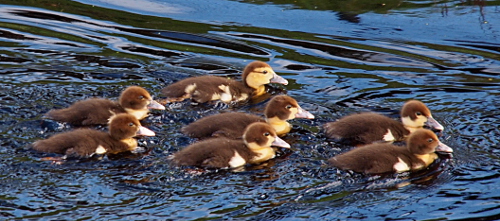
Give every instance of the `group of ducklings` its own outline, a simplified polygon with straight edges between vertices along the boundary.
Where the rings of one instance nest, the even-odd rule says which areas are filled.
[[[416,100],[409,100],[401,109],[401,122],[376,113],[362,113],[350,115],[324,125],[326,136],[340,142],[347,143],[355,148],[332,158],[327,161],[337,168],[368,174],[394,172],[415,171],[428,167],[437,157],[436,152],[451,153],[453,149],[440,142],[434,131],[423,129],[424,125],[441,132],[444,128],[432,116],[426,105]],[[281,137],[290,131],[292,127],[286,120],[297,118],[315,119],[311,113],[301,108],[294,98],[284,95],[278,95],[271,98],[264,111],[264,118],[250,114],[238,112],[223,113],[202,118],[182,128],[182,133],[200,140],[168,157],[176,165],[194,166],[206,168],[235,168],[250,164],[257,164],[275,157],[275,147],[291,148]],[[39,151],[63,154],[67,156],[86,157],[96,154],[112,154],[135,150],[137,146],[136,136],[155,136],[154,132],[142,126],[139,121],[147,117],[149,109],[165,110],[164,106],[153,100],[148,91],[141,87],[131,86],[122,92],[118,102],[97,98],[79,101],[67,108],[49,111],[45,116],[56,121],[69,123],[76,126],[84,126],[108,124],[108,132],[85,128],[53,135],[47,139],[34,142],[32,148]],[[220,100],[227,103],[244,101],[266,94],[265,84],[273,83],[288,84],[287,80],[276,74],[266,62],[254,61],[247,65],[242,74],[242,82],[222,77],[210,76],[191,77],[170,85],[161,90],[167,102],[175,102],[190,99],[198,103]],[[392,141],[406,141],[406,146],[393,146]]]

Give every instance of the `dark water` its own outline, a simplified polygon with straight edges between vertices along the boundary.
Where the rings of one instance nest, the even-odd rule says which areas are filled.
[[[243,219],[260,220],[449,220],[465,219],[492,220],[500,218],[500,101],[500,1],[214,1],[147,1],[90,0],[84,1],[2,0],[0,9],[0,219],[139,220]],[[238,76],[238,72],[251,60],[264,60],[291,83],[286,86],[274,85],[275,93],[287,93],[317,116],[315,120],[293,120],[294,130],[284,138],[293,148],[280,153],[279,157],[262,165],[248,167],[244,172],[220,171],[201,174],[191,173],[167,164],[165,157],[194,141],[179,134],[180,127],[201,117],[219,112],[237,110],[260,114],[267,100],[232,107],[219,103],[194,106],[187,102],[169,105],[165,112],[155,111],[143,124],[157,132],[157,136],[140,140],[143,150],[138,153],[85,161],[70,161],[60,166],[39,160],[46,155],[27,150],[29,143],[72,128],[42,119],[42,115],[50,109],[65,107],[75,101],[95,96],[115,98],[126,85],[142,85],[158,98],[162,87],[185,77],[207,74]],[[340,171],[325,166],[325,160],[343,151],[337,144],[327,141],[320,129],[322,124],[353,112],[372,110],[395,117],[403,101],[415,98],[427,103],[436,119],[445,127],[440,140],[455,149],[452,159],[442,158],[428,169],[417,173],[369,177]]]

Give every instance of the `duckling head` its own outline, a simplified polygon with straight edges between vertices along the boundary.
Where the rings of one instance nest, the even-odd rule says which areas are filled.
[[[155,136],[154,132],[142,126],[139,121],[133,115],[125,113],[114,115],[110,118],[109,128],[109,132],[114,139],[121,140],[131,138],[137,136]]]
[[[278,137],[274,129],[269,124],[261,122],[253,123],[247,127],[244,133],[243,138],[244,141],[250,149],[255,150],[263,148],[267,148],[273,146],[281,147],[286,148],[290,148],[290,145]]]
[[[401,119],[403,124],[410,130],[414,130],[418,128],[422,128],[425,125],[433,129],[440,131],[444,130],[444,127],[435,120],[432,116],[431,112],[427,106],[423,102],[416,100],[408,100],[403,106],[401,110]]]
[[[262,95],[265,91],[264,85],[271,83],[277,83],[287,85],[288,81],[282,77],[276,74],[272,68],[267,63],[260,61],[255,61],[248,64],[245,68],[243,72],[242,77],[246,85],[256,90],[255,95]]]
[[[420,155],[430,154],[436,152],[445,152],[449,153],[454,152],[452,148],[440,142],[438,138],[434,132],[430,130],[426,129],[418,129],[408,137],[408,147],[412,153]]]
[[[265,114],[266,118],[278,118],[281,120],[288,120],[296,118],[314,119],[314,115],[307,111],[301,108],[295,99],[289,96],[285,95],[279,95],[272,98],[268,103],[265,110]]]

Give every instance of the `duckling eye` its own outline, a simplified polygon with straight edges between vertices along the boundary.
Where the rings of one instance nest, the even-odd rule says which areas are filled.
[[[267,74],[268,72],[269,71],[265,70],[261,72],[264,74]]]
[[[418,116],[421,116],[423,114],[420,112],[416,112],[417,117]]]
[[[265,132],[263,135],[267,137],[268,136],[271,134],[269,132]]]
[[[288,105],[287,104],[286,109],[291,109],[292,107],[292,105]]]
[[[431,138],[430,137],[427,141],[430,143],[432,143],[434,140]]]
[[[138,97],[139,100],[143,100],[145,97],[141,95],[141,96]]]
[[[131,127],[135,126],[135,124],[131,122],[127,125]]]

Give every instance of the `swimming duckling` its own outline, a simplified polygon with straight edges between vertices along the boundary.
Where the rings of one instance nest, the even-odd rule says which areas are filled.
[[[213,115],[202,118],[182,128],[182,132],[187,135],[196,138],[206,138],[216,136],[231,138],[241,138],[247,126],[255,122],[267,122],[274,128],[278,136],[282,136],[290,131],[292,126],[287,120],[298,118],[314,119],[314,115],[300,107],[296,100],[289,96],[283,95],[279,95],[273,97],[267,104],[264,112],[266,117],[265,119],[259,116],[238,112],[231,112]]]
[[[51,119],[62,122],[67,122],[75,126],[96,125],[102,125],[107,124],[109,119],[113,114],[126,113],[132,114],[134,116],[139,120],[143,119],[148,116],[149,109],[154,109],[165,110],[164,106],[153,100],[148,91],[141,87],[137,86],[130,86],[124,90],[121,94],[118,102],[105,99],[94,98],[76,102],[68,108],[62,109],[57,109],[49,111],[46,116]]]
[[[408,100],[403,106],[400,113],[402,123],[382,115],[374,113],[365,113],[353,114],[342,118],[334,122],[325,123],[326,136],[330,138],[334,138],[344,142],[347,142],[351,145],[361,145],[368,144],[379,141],[385,141],[389,142],[396,141],[403,141],[409,134],[417,129],[421,128],[425,125],[436,130],[442,131],[445,128],[433,118],[429,109],[424,103],[416,100]]]
[[[33,143],[32,148],[41,152],[64,154],[69,157],[88,157],[94,154],[116,154],[121,152],[132,151],[137,148],[137,141],[133,137],[141,135],[146,136],[155,136],[154,132],[144,127],[142,127],[140,123],[133,115],[124,113],[115,115],[110,118],[109,128],[109,132],[105,132],[97,130],[86,128],[79,129],[54,135],[44,140],[40,140]]]
[[[393,172],[398,173],[409,171],[416,171],[426,168],[438,158],[436,152],[444,152],[449,153],[453,152],[452,148],[440,142],[435,133],[427,129],[417,129],[408,137],[407,146],[398,146],[386,143],[380,143],[372,144],[356,148],[352,150],[329,159],[329,162],[334,166],[343,170],[350,170],[361,173],[370,174],[376,174]]]
[[[190,98],[196,102],[203,103],[214,100],[220,100],[227,103],[234,101],[245,101],[253,97],[257,97],[266,93],[264,84],[275,83],[288,84],[288,81],[276,74],[273,70],[267,63],[259,61],[254,61],[246,66],[242,74],[243,83],[223,77],[213,76],[201,76],[184,79],[168,86],[162,89],[162,93],[167,97],[167,102],[181,101],[185,99]]]
[[[184,166],[195,166],[209,168],[234,168],[246,165],[247,163],[256,164],[266,161],[275,157],[275,151],[271,146],[290,148],[290,145],[278,137],[273,129],[268,123],[257,122],[248,126],[244,132],[243,139],[239,140],[230,139],[222,137],[203,140],[189,146],[169,157],[175,165]]]

